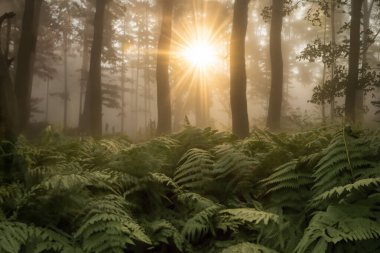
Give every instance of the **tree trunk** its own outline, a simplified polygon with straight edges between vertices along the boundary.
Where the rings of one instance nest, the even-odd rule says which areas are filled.
[[[22,24],[22,28],[16,64],[15,85],[15,91],[17,99],[19,118],[19,131],[24,131],[29,121],[30,115],[30,105],[33,76],[33,69],[37,39],[40,12],[42,0],[25,0],[25,4]]]
[[[125,94],[126,86],[125,88],[126,78],[126,63],[125,65],[126,51],[125,46],[123,43],[122,49],[122,53],[121,72],[120,78],[121,84],[121,99],[120,124],[120,132],[123,134],[125,130],[125,120],[126,116],[125,109],[126,104],[125,101]],[[126,18],[124,15],[123,24],[123,39],[126,40]],[[122,42],[126,44],[126,41]]]
[[[278,130],[280,127],[281,114],[283,86],[283,64],[281,44],[282,23],[283,11],[283,0],[272,0],[272,16],[271,20],[270,41],[270,48],[271,70],[271,86],[268,111],[267,126],[270,130]]]
[[[5,139],[12,140],[16,137],[17,133],[16,128],[17,130],[17,108],[13,84],[10,76],[8,63],[8,59],[6,59],[0,50],[0,140]]]
[[[83,126],[83,107],[84,107],[83,103],[83,99],[85,95],[86,89],[86,85],[88,81],[88,77],[89,53],[89,40],[90,34],[89,36],[90,30],[89,25],[90,19],[88,14],[86,13],[84,28],[83,33],[83,42],[81,72],[80,84],[79,105],[79,114],[78,123],[79,127]],[[86,8],[90,9],[90,5],[87,5]]]
[[[104,25],[105,9],[107,1],[103,0],[96,0],[96,10],[94,22],[94,33],[91,52],[89,75],[87,86],[83,116],[83,122],[82,131],[93,136],[101,136],[102,132],[102,113],[101,68],[101,57],[103,45],[103,31]]]
[[[64,68],[64,87],[63,98],[64,106],[63,125],[63,130],[66,130],[67,128],[67,111],[69,94],[68,89],[68,68],[67,61],[68,41],[67,36],[68,38],[67,27],[65,27],[69,24],[66,24],[64,28],[63,37],[63,52],[64,64],[63,62]]]
[[[161,30],[158,44],[157,61],[157,70],[156,74],[157,86],[157,107],[158,111],[157,128],[157,135],[165,134],[166,133],[170,133],[172,129],[171,118],[171,102],[170,93],[169,72],[170,50],[171,43],[172,25],[172,18],[173,6],[174,0],[164,0],[162,7],[162,19]]]
[[[356,108],[356,98],[355,98],[358,87],[359,58],[360,52],[360,32],[361,10],[363,0],[351,0],[351,16],[350,37],[349,60],[348,78],[346,90],[345,107],[345,113],[346,121],[354,123],[356,122],[355,112]]]
[[[247,104],[246,91],[246,77],[245,54],[245,41],[248,19],[248,8],[249,0],[235,0],[234,9],[231,40],[230,47],[230,98],[232,118],[232,133],[241,138],[247,137],[249,134],[249,125]]]
[[[368,5],[368,0],[364,0],[362,8],[363,8],[363,41],[362,62],[362,66],[364,66],[368,63],[367,56],[368,49],[370,45],[369,44],[369,35],[368,31],[370,30],[370,18],[372,7],[374,2],[373,1],[369,4]],[[356,92],[356,118],[358,122],[362,122],[364,117],[364,93],[363,89],[358,89]]]
[[[331,44],[333,49],[335,49],[336,41],[335,19],[335,1],[337,0],[331,0],[331,7],[330,5],[331,11],[331,16],[330,20],[331,30]],[[330,119],[332,123],[335,119],[335,94],[332,94],[331,98],[330,99]],[[331,78],[334,78],[335,73],[335,69],[336,61],[334,55],[333,56],[333,61],[331,65]]]

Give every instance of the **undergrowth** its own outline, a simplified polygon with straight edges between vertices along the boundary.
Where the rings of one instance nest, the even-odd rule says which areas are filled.
[[[207,129],[199,129],[188,126],[183,132],[135,144],[124,138],[95,139],[66,137],[49,129],[37,140],[29,141],[22,137],[14,144],[11,163],[9,154],[0,150],[1,177],[0,194],[0,252],[12,253],[25,252],[93,252],[97,253],[120,252],[217,252],[229,253],[250,252],[272,253],[277,252],[313,253],[326,252],[380,252],[380,133],[366,130],[324,128],[293,134],[276,134],[255,129],[245,140],[237,140],[229,134]],[[4,174],[10,171],[12,180]]]

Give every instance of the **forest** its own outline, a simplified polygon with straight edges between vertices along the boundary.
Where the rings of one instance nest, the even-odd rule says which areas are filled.
[[[0,253],[193,253],[380,253],[380,0],[0,0]]]

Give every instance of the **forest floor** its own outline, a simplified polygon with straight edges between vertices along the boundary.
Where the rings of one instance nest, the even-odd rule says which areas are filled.
[[[238,140],[228,133],[188,126],[181,132],[140,143],[132,143],[125,137],[119,136],[100,139],[67,137],[49,128],[38,138],[31,141],[21,136],[14,145],[12,155],[0,151],[0,165],[8,164],[11,156],[11,166],[1,170],[0,201],[0,252],[16,253],[21,252],[147,252],[260,252],[264,253],[283,252],[309,253],[330,252],[380,252],[380,131],[331,126],[301,132],[276,134],[255,129],[245,140]]]

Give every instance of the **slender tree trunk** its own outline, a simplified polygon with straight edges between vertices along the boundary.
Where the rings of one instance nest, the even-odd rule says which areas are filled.
[[[370,28],[369,26],[370,24],[370,17],[373,4],[373,0],[371,2],[371,4],[368,4],[368,0],[364,0],[362,8],[363,8],[363,41],[362,62],[362,66],[365,66],[368,62],[367,58],[367,54],[369,46],[369,36],[368,38],[369,33],[368,32]],[[364,90],[359,88],[356,92],[356,118],[358,122],[362,122],[364,117]]]
[[[140,29],[138,29],[137,34],[138,32],[137,49],[136,69],[135,88],[135,96],[134,105],[135,111],[133,115],[134,115],[134,120],[133,120],[135,132],[136,136],[139,132],[139,123],[138,125],[139,118],[139,94],[140,74],[140,53],[141,47],[140,34]]]
[[[48,123],[49,109],[49,104],[50,88],[50,78],[51,77],[47,76],[46,87],[46,96],[45,113],[45,123]]]
[[[331,43],[333,50],[335,49],[336,41],[335,19],[335,1],[337,0],[331,0],[330,8],[331,8],[330,12],[331,12],[330,16],[331,16],[330,20],[331,30]],[[331,98],[330,99],[330,119],[332,123],[335,119],[335,94],[332,94]],[[336,60],[333,54],[333,60],[331,66],[331,78],[334,78],[335,72]]]
[[[5,139],[10,140],[14,140],[18,133],[17,130],[17,107],[14,89],[11,77],[9,71],[8,59],[4,55],[0,49],[0,140]]]
[[[11,18],[8,18],[7,21],[7,28],[5,42],[5,46],[4,55],[7,60],[9,57],[10,42],[11,34],[12,22]]]
[[[126,63],[125,65],[126,49],[123,47],[126,45],[123,45],[122,48],[122,54],[121,77],[120,75],[121,81],[121,105],[120,120],[121,118],[120,125],[121,133],[124,133],[125,129],[125,120],[126,116],[125,109],[125,94],[126,86],[125,88],[126,74]],[[124,15],[123,26],[123,34],[124,40],[126,37],[126,18]]]
[[[144,80],[144,126],[146,131],[147,137],[148,135],[148,99],[150,99],[149,78],[149,30],[148,26],[149,16],[148,9],[149,11],[149,4],[148,0],[145,4],[145,16],[144,23],[145,42],[144,61]]]
[[[88,15],[86,15],[85,20],[85,25],[83,33],[83,39],[82,60],[81,71],[80,84],[79,105],[79,113],[78,124],[80,127],[83,125],[82,121],[84,120],[82,119],[83,113],[83,99],[85,95],[86,87],[86,85],[88,81],[89,50],[89,19]],[[91,8],[88,5],[87,8]]]
[[[322,113],[322,124],[325,124],[326,122],[326,116],[325,103],[325,99],[326,98],[322,97],[321,105]],[[326,86],[325,85],[326,77],[326,63],[323,64],[322,81],[322,87]],[[326,18],[325,16],[324,23],[324,33],[323,44],[327,43],[326,42],[326,38],[327,26]]]
[[[33,69],[37,39],[40,12],[42,0],[24,0],[25,4],[22,24],[22,28],[16,64],[15,85],[15,89],[17,100],[19,116],[19,130],[24,131],[29,121],[31,108],[30,104],[33,78]]]
[[[105,11],[106,3],[109,1],[103,0],[96,0],[96,10],[94,22],[94,35],[92,44],[91,53],[89,75],[86,93],[83,117],[83,125],[82,130],[86,133],[90,134],[93,136],[101,136],[102,132],[102,107],[101,74],[101,57],[103,45],[103,34]]]
[[[67,57],[68,43],[67,38],[68,34],[66,29],[68,28],[64,27],[63,38],[63,48],[64,68],[64,87],[63,98],[64,106],[63,125],[63,129],[66,130],[67,128],[67,117],[68,97],[69,95],[68,90],[68,72],[67,67],[68,69],[67,61]]]
[[[162,19],[161,30],[158,44],[157,61],[157,70],[156,74],[157,86],[157,107],[158,111],[157,128],[157,135],[168,133],[172,132],[172,125],[171,120],[172,116],[171,109],[170,86],[169,79],[169,72],[170,50],[171,45],[172,23],[172,18],[173,6],[174,0],[164,0],[162,7]]]
[[[356,122],[355,112],[356,106],[356,100],[355,98],[358,87],[359,58],[360,52],[360,32],[361,10],[363,0],[351,0],[351,16],[350,37],[349,60],[348,78],[346,90],[345,107],[345,116],[347,121],[354,123]]]
[[[248,20],[248,10],[249,0],[235,0],[230,48],[230,98],[232,117],[232,133],[241,138],[247,137],[249,134],[249,125],[247,104],[246,91],[246,82],[245,49],[245,42]]]
[[[268,111],[267,126],[270,130],[277,130],[280,128],[281,114],[283,86],[283,64],[281,44],[282,23],[283,15],[283,0],[272,0],[272,16],[271,20],[270,41],[270,48],[271,70],[271,86]]]

